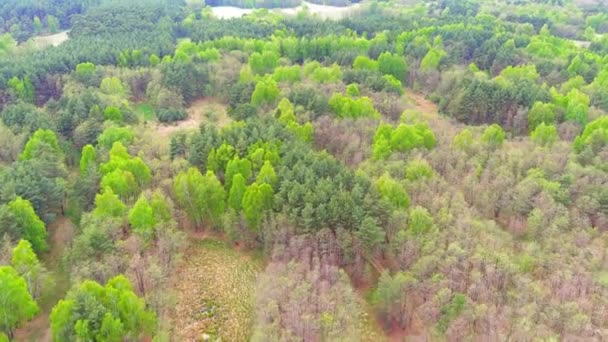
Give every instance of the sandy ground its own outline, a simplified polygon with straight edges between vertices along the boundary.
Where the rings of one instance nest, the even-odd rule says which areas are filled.
[[[35,46],[39,48],[43,48],[51,46],[58,46],[69,39],[68,32],[70,31],[64,31],[56,34],[50,35],[44,35],[33,37],[32,41]]]
[[[333,19],[337,20],[345,17],[362,6],[358,3],[347,7],[340,7],[321,5],[310,3],[304,1],[301,6],[293,8],[274,9],[273,11],[288,15],[295,15],[305,7],[307,7],[309,12],[322,18]],[[254,10],[252,9],[246,9],[229,6],[220,6],[216,7],[212,7],[213,14],[217,17],[223,19],[237,18],[250,13]]]

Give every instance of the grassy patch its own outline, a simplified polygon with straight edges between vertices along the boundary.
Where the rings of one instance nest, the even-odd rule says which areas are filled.
[[[185,256],[183,266],[176,275],[175,286],[177,298],[174,317],[174,336],[181,341],[199,341],[206,333],[213,341],[217,338],[223,341],[249,341],[254,321],[255,307],[255,290],[257,276],[263,267],[261,259],[239,252],[224,242],[213,238],[208,238],[200,241],[194,241]]]
[[[151,121],[155,119],[155,115],[153,106],[147,103],[141,103],[136,106],[135,111],[137,116],[140,121]]]

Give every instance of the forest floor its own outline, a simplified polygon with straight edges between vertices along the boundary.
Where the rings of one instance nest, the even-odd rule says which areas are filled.
[[[197,234],[190,234],[190,245],[184,254],[183,264],[175,273],[172,287],[176,294],[175,308],[173,314],[173,335],[176,341],[202,341],[206,335],[212,340],[218,338],[223,341],[246,341],[251,337],[255,313],[255,292],[257,277],[264,267],[262,258],[254,254],[240,251],[218,238]]]
[[[232,122],[232,121],[228,115],[226,105],[213,98],[202,98],[193,102],[191,106],[187,110],[188,114],[188,118],[173,124],[155,123],[155,129],[159,134],[161,136],[166,137],[176,132],[181,131],[195,130],[203,123],[214,123],[218,128],[222,128]]]
[[[38,302],[41,310],[39,314],[32,320],[16,331],[15,341],[25,341],[48,342],[52,341],[49,318],[50,313],[52,309],[59,300],[63,298],[69,289],[69,276],[66,270],[62,266],[62,257],[67,246],[69,246],[74,235],[74,226],[70,219],[62,216],[57,218],[48,228],[50,235],[50,248],[48,253],[42,257],[42,262],[47,269],[52,279],[53,285],[48,287],[48,291],[43,294]]]

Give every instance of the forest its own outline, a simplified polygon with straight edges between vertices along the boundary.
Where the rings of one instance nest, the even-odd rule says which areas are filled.
[[[366,0],[362,1],[176,0],[5,0],[0,7],[0,342],[28,341],[608,341],[608,7],[600,0]],[[324,18],[307,8],[353,8],[343,18]],[[69,38],[51,46],[38,46],[34,41],[61,33]],[[248,9],[248,14],[221,19],[217,11],[227,8]]]

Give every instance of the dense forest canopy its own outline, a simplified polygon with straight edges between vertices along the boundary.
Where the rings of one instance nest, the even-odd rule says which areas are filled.
[[[0,3],[0,304],[0,340],[111,341],[252,341],[513,340],[608,340],[608,65],[608,10],[602,1],[555,0],[491,1],[487,0],[295,1],[106,0],[34,1],[10,0]],[[36,40],[69,29],[68,39],[50,47],[35,45]],[[248,14],[220,20],[221,12],[238,8]],[[345,17],[326,19],[315,10],[340,11]]]

